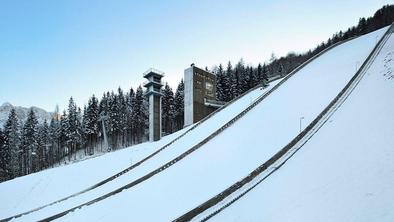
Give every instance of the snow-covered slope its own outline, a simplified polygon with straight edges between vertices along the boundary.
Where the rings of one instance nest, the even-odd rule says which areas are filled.
[[[139,221],[168,221],[173,219],[220,192],[247,174],[270,157],[299,133],[299,125],[300,117],[304,117],[302,125],[306,125],[315,118],[346,84],[355,73],[357,64],[361,64],[370,53],[376,42],[376,37],[380,38],[386,29],[383,29],[343,44],[329,51],[302,69],[262,102],[232,126],[207,143],[201,148],[177,163],[146,181],[120,193],[70,213],[59,219],[67,221],[118,221],[132,219]],[[78,204],[89,196],[77,196],[73,201],[62,203],[17,219],[23,221],[33,221],[53,215]],[[124,178],[128,178],[129,182],[145,174],[150,169],[163,161],[173,150],[169,149],[167,154],[158,155],[156,160],[149,161],[146,165],[140,167],[99,191],[93,192],[104,192],[112,186],[120,186]],[[183,150],[201,139],[201,135],[191,135],[179,142],[178,147],[174,145],[174,150]],[[217,122],[211,122],[202,133],[211,128],[217,128]],[[221,111],[223,118],[232,114],[228,108],[228,112]],[[91,192],[87,195],[97,195]]]
[[[144,143],[84,161],[64,166],[46,170],[0,183],[0,199],[2,200],[0,206],[0,218],[5,218],[40,206],[54,201],[77,192],[90,186],[95,183],[115,174],[147,156],[156,149],[167,143],[188,129],[188,127],[173,134],[164,137],[159,141],[151,143]]]
[[[23,122],[27,119],[27,116],[30,109],[32,109],[35,113],[39,123],[43,123],[45,119],[49,123],[52,114],[40,108],[36,107],[27,108],[19,106],[13,106],[12,104],[8,103],[3,103],[0,107],[0,128],[3,128],[8,118],[10,112],[12,108],[14,108],[16,112],[18,119]]]
[[[75,164],[45,171],[19,178],[0,184],[0,199],[8,200],[0,206],[0,218],[4,218],[28,211],[80,191],[122,170],[144,158],[186,131],[193,126],[190,126],[180,131],[167,136],[155,143],[146,143],[128,148],[124,150]],[[91,192],[84,194],[61,203],[62,207],[73,207],[75,204],[84,202],[104,194],[129,182],[146,174],[181,154],[192,146],[197,144],[236,115],[243,111],[250,103],[273,87],[279,81],[275,81],[263,90],[259,88],[250,92],[243,97],[234,102],[202,123],[184,137],[181,138],[172,145],[138,167],[113,181],[98,188]],[[62,209],[59,204],[52,206],[52,208]],[[63,187],[65,183],[68,185],[59,191],[59,187]]]
[[[213,221],[334,221],[376,221],[385,222],[394,221],[394,103],[394,80],[391,73],[394,68],[394,37],[392,34],[361,81],[348,98],[323,127],[281,168],[243,197],[210,220]]]

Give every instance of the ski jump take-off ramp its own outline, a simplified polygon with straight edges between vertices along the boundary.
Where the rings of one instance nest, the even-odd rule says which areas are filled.
[[[269,87],[263,89],[256,87],[201,121],[157,142],[143,144],[79,163],[44,171],[9,181],[0,184],[0,219],[17,221],[122,221],[126,220],[145,221],[203,221],[207,220],[228,221],[387,221],[393,220],[394,198],[393,182],[394,174],[394,139],[386,135],[394,135],[394,103],[392,98],[394,81],[386,76],[385,69],[393,70],[394,40],[391,34],[393,29],[388,27],[348,41],[339,43],[320,53],[299,67],[283,79],[271,82]]]

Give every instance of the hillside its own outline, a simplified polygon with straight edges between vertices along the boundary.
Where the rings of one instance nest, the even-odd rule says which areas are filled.
[[[84,206],[58,219],[66,221],[120,221],[131,217],[138,221],[169,221],[175,219],[228,187],[246,175],[271,157],[291,140],[298,135],[303,128],[313,121],[338,93],[351,79],[376,45],[376,40],[381,38],[387,29],[387,27],[377,31],[338,45],[328,50],[287,79],[271,83],[270,87],[263,90],[257,88],[194,128],[188,128],[164,138],[160,142],[143,144],[94,159],[22,177],[0,184],[0,198],[7,201],[0,208],[0,218],[11,216],[40,206],[76,192],[109,176],[145,157],[181,134],[187,133],[172,143],[169,147],[131,170],[98,187],[16,219],[16,221],[34,221],[46,218],[78,206]],[[374,87],[381,87],[379,97],[369,95],[371,105],[373,99],[382,98],[372,113],[367,110],[361,116],[377,113],[385,104],[389,107],[382,117],[383,122],[394,105],[387,100],[391,91],[387,91],[390,86],[382,87],[378,84],[372,84],[366,92],[373,91]],[[357,134],[350,133],[351,124],[343,123],[348,127],[341,130],[334,130],[340,137],[334,140],[332,146],[342,142],[347,146],[357,141]],[[382,134],[382,140],[388,148],[391,143],[385,141],[394,128],[392,122],[388,121],[385,125],[388,132]],[[97,165],[105,166],[102,171],[87,171],[82,181],[78,176],[81,170],[96,169]],[[385,58],[388,62],[391,54],[387,54],[392,48],[390,41],[379,56],[386,52]],[[390,69],[389,62],[383,63],[375,63],[376,67]],[[359,107],[356,102],[348,113],[354,113]],[[370,139],[370,143],[364,142],[366,149],[375,143]],[[311,175],[309,181],[322,179],[315,175]],[[389,72],[381,68],[379,78]],[[67,183],[67,189],[59,189],[58,185]],[[353,170],[360,165],[362,161],[355,161]],[[273,211],[281,213],[281,203]],[[322,139],[321,145],[331,139],[331,133],[326,140]],[[371,165],[376,164],[379,158],[371,159]],[[367,125],[356,129],[365,128],[365,133],[371,128]],[[292,184],[285,181],[276,187]],[[362,122],[374,126],[371,120]],[[301,165],[302,172],[310,168]],[[393,80],[385,77],[386,84]],[[155,213],[150,213],[149,209],[156,209]],[[260,207],[253,212],[262,212]],[[328,157],[319,153],[313,155]],[[371,138],[363,134],[363,139]],[[235,217],[230,215],[225,221]],[[245,206],[254,206],[252,202]],[[336,172],[335,168],[326,166]],[[288,176],[287,179],[299,177]],[[349,134],[348,140],[343,139]],[[391,155],[388,150],[385,155]],[[361,98],[367,96],[362,93]]]
[[[393,187],[394,169],[394,126],[394,101],[392,97],[394,93],[394,82],[392,76],[394,53],[394,36],[391,36],[358,85],[338,110],[333,114],[329,120],[285,165],[240,199],[217,215],[211,221],[355,221],[394,221],[394,191]]]

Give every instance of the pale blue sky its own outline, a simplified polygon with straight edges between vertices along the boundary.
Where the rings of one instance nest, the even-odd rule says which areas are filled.
[[[313,47],[336,32],[357,24],[359,17],[370,16],[379,8],[386,4],[394,4],[393,0],[332,0],[328,1],[302,0],[248,1],[244,0],[152,1],[131,1],[115,0],[111,1],[65,0],[0,0],[0,104],[7,102],[22,106],[37,106],[52,111],[57,103],[61,109],[66,108],[69,97],[73,96],[79,105],[83,106],[91,95],[96,94],[100,99],[104,91],[115,90],[120,86],[125,90],[143,83],[142,73],[152,66],[167,73],[164,79],[174,86],[183,76],[183,70],[193,62],[199,67],[211,66],[221,63],[225,64],[230,60],[235,63],[241,58],[254,65],[267,60],[272,52],[279,56],[291,51],[301,52]]]

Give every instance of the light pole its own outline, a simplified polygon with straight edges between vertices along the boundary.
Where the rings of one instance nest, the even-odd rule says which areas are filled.
[[[299,122],[299,130],[300,134],[302,130],[302,121],[304,118],[305,117],[300,117]]]

